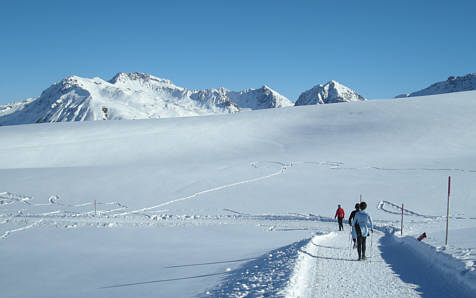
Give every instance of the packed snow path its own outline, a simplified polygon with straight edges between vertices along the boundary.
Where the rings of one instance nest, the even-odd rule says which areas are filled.
[[[357,261],[357,250],[352,249],[348,231],[343,232],[334,232],[329,234],[316,236],[306,245],[301,249],[295,268],[285,292],[285,297],[353,297],[357,296],[374,297],[419,297],[419,293],[415,290],[415,286],[403,282],[382,259],[378,244],[383,233],[377,232],[367,239],[367,261]]]

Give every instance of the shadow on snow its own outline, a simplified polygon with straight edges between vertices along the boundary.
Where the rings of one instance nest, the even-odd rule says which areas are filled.
[[[214,288],[210,289],[198,297],[254,297],[258,296],[265,297],[275,297],[280,296],[280,292],[286,287],[294,268],[295,261],[302,250],[303,246],[309,243],[310,239],[305,239],[289,245],[270,251],[250,262],[244,264],[238,269],[231,271],[229,275],[225,276],[221,283]]]
[[[400,278],[404,282],[415,285],[415,289],[424,297],[474,297],[475,293],[457,281],[457,277],[450,273],[443,273],[435,263],[439,260],[432,261],[423,255],[424,251],[417,253],[415,249],[410,247],[406,242],[395,238],[392,232],[386,231],[385,236],[380,239],[380,248],[382,252],[382,257],[391,268]],[[407,240],[415,241],[417,240],[412,238]]]

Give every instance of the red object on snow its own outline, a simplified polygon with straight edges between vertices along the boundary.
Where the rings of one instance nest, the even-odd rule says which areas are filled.
[[[342,208],[338,208],[336,212],[335,217],[343,218],[345,215],[344,210]]]
[[[426,233],[424,231],[424,233],[420,235],[417,239],[419,241],[420,241],[427,237]]]

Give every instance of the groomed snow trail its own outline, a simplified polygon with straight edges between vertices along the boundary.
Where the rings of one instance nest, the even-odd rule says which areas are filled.
[[[349,230],[341,232],[333,232],[328,234],[316,236],[301,250],[289,283],[284,292],[285,297],[403,297],[420,297],[414,285],[408,284],[402,281],[383,260],[378,245],[382,233],[377,232],[372,235],[373,248],[371,245],[371,237],[367,238],[367,261],[357,261],[357,251],[350,246]]]

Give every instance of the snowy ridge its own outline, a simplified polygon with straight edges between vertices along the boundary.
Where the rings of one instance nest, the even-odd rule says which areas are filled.
[[[258,89],[250,89],[239,92],[230,91],[223,88],[218,89],[192,90],[176,86],[170,81],[142,73],[119,73],[109,81],[105,81],[99,78],[90,79],[72,76],[54,84],[43,92],[40,97],[15,104],[0,106],[0,125],[8,125],[51,122],[136,119],[161,118],[179,117],[234,113],[239,112],[241,108],[248,109],[259,109],[283,107],[293,105],[288,99],[266,86]]]
[[[125,86],[130,87],[134,85],[137,86],[144,86],[144,85],[149,87],[153,86],[160,87],[168,87],[180,89],[184,89],[185,88],[180,88],[174,85],[170,80],[159,78],[153,76],[148,74],[135,72],[133,73],[126,73],[120,72],[113,77],[109,82],[112,84]]]
[[[278,108],[290,106],[293,106],[293,103],[283,96],[274,90],[265,85],[258,89],[250,89],[238,92],[232,91],[227,91],[226,94],[229,98],[241,108],[258,109],[274,108]]]
[[[23,108],[26,105],[35,100],[35,98],[30,98],[20,101],[18,101],[6,104],[0,105],[0,115],[4,115],[13,113],[18,110]]]
[[[321,104],[338,103],[344,102],[363,101],[366,99],[360,95],[356,92],[336,81],[331,81],[323,85],[317,85],[301,94],[295,104],[296,106]]]
[[[466,91],[476,90],[476,73],[472,73],[464,76],[453,76],[449,77],[446,81],[437,82],[426,88],[412,93],[402,94],[395,97],[397,98],[401,98],[419,96],[431,95],[448,93]]]

